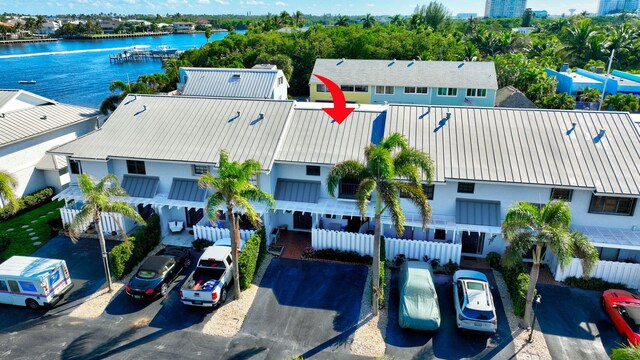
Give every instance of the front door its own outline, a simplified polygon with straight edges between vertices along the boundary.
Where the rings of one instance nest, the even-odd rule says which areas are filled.
[[[199,209],[191,208],[187,210],[186,211],[186,227],[193,227],[195,224],[196,226],[201,219],[202,221],[203,215],[203,209],[201,208]]]
[[[312,227],[312,217],[311,213],[305,212],[305,213],[297,211],[293,213],[293,227],[296,229],[301,229],[310,230]]]
[[[473,232],[463,231],[461,239],[462,247],[462,253],[473,254],[482,254],[483,252],[484,239],[485,233]]]

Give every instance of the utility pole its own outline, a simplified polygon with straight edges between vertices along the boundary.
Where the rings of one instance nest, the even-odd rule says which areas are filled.
[[[611,56],[610,55],[606,76],[605,74],[605,79],[602,92],[601,97],[598,108],[598,111],[601,111],[603,101],[605,96],[608,79],[611,70],[612,62],[614,57],[615,49],[612,49]]]

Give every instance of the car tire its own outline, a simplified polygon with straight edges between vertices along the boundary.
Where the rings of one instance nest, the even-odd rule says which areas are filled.
[[[220,305],[225,303],[227,299],[228,295],[226,288],[223,288],[221,294]]]
[[[168,286],[165,282],[164,284],[162,284],[160,291],[161,296],[163,297],[167,296],[168,292]]]
[[[39,308],[40,306],[36,300],[30,298],[26,300],[25,303],[27,307],[34,310]]]

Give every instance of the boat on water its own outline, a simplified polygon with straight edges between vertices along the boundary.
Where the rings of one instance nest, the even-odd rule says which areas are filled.
[[[179,49],[175,48],[171,48],[165,45],[160,45],[162,46],[158,46],[158,48],[152,51],[152,55],[173,55],[177,53]]]
[[[36,84],[36,81],[34,80],[19,80],[18,83],[21,84]]]
[[[135,45],[124,51],[125,56],[126,55],[142,55],[148,52],[150,47],[149,45]]]

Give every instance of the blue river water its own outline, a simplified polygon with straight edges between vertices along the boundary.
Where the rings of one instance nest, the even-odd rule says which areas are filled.
[[[161,61],[115,64],[110,64],[108,55],[120,53],[134,45],[149,45],[151,50],[163,45],[182,50],[200,47],[206,43],[205,34],[179,34],[150,37],[92,40],[61,40],[56,42],[0,46],[0,89],[23,89],[60,102],[96,108],[110,94],[109,85],[115,79],[135,81],[139,75],[161,72]],[[228,34],[225,32],[212,34],[210,41],[221,39]],[[19,84],[19,80],[36,80],[36,85]]]

